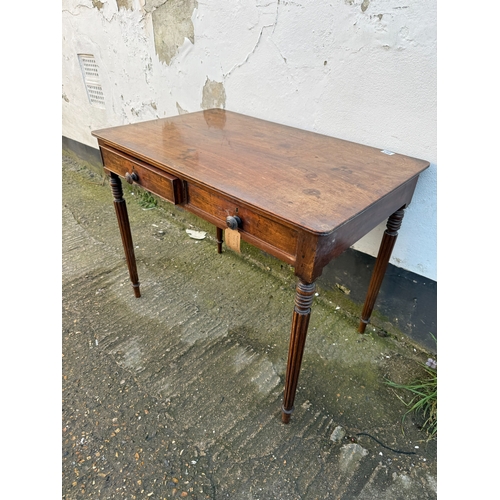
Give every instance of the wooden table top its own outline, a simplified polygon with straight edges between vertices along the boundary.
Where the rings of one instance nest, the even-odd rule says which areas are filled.
[[[329,233],[418,175],[429,166],[429,162],[398,154],[387,155],[383,150],[275,123],[220,109],[213,109],[177,116],[99,130],[92,132],[101,142],[184,179],[241,201],[316,234]]]

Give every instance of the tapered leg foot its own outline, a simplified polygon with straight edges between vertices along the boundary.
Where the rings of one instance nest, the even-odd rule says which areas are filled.
[[[137,298],[141,296],[140,289],[132,238],[131,233],[127,209],[125,200],[123,198],[123,192],[120,178],[115,173],[110,173],[110,182],[112,191],[114,198],[114,206],[119,226],[124,250],[130,277],[132,283],[134,294]]]
[[[366,299],[364,305],[358,330],[359,333],[364,333],[371,316],[391,255],[394,247],[404,214],[404,210],[402,207],[389,217],[387,224],[387,228],[384,233],[372,275]]]
[[[299,280],[296,288],[295,305],[293,314],[287,365],[282,412],[282,422],[286,424],[289,423],[292,412],[299,375],[311,311],[311,306],[314,295],[315,287],[314,283],[309,284]]]
[[[222,253],[223,235],[223,231],[221,228],[217,227],[216,229],[217,245],[217,251],[220,255]]]

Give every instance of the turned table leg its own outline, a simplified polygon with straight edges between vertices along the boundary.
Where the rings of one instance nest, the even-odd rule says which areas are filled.
[[[387,224],[387,228],[384,233],[372,275],[362,313],[358,331],[364,333],[371,316],[389,261],[392,251],[394,247],[404,214],[404,208],[400,208],[388,218]]]
[[[141,297],[140,288],[132,239],[126,203],[123,197],[123,192],[120,178],[115,173],[110,173],[110,182],[112,191],[114,198],[114,204],[120,230],[123,245],[130,277],[134,292],[135,297]]]
[[[299,375],[311,310],[311,306],[314,295],[315,287],[315,283],[308,284],[299,279],[296,289],[295,304],[292,321],[286,374],[282,412],[282,423],[288,423],[294,408],[293,406]]]
[[[223,235],[223,231],[221,228],[217,227],[216,229],[217,247],[217,251],[220,255],[222,253]]]

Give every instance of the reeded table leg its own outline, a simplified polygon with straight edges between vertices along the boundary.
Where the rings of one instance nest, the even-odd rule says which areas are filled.
[[[282,422],[287,423],[290,421],[298,381],[310,316],[311,310],[311,306],[315,289],[315,283],[308,284],[299,279],[296,289],[295,304],[292,321],[285,384],[282,411]]]
[[[121,182],[119,176],[113,173],[110,173],[110,182],[114,199],[115,210],[120,230],[124,250],[135,297],[141,297],[140,288],[132,239],[126,203],[123,197],[123,192]]]
[[[217,250],[220,255],[222,253],[223,235],[223,231],[221,228],[217,227],[216,229],[217,245]]]
[[[384,233],[383,237],[372,275],[362,313],[358,331],[361,333],[365,332],[366,326],[369,322],[374,306],[377,297],[387,268],[392,251],[394,247],[404,214],[404,209],[400,208],[388,218],[387,224],[387,228]]]

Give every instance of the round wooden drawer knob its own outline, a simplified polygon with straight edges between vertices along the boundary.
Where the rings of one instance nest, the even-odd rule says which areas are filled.
[[[237,216],[228,216],[226,219],[226,223],[228,227],[229,228],[235,230],[241,227],[242,223],[241,219]]]
[[[138,177],[136,173],[134,172],[131,173],[131,174],[127,172],[125,175],[126,181],[131,184],[138,181]]]

